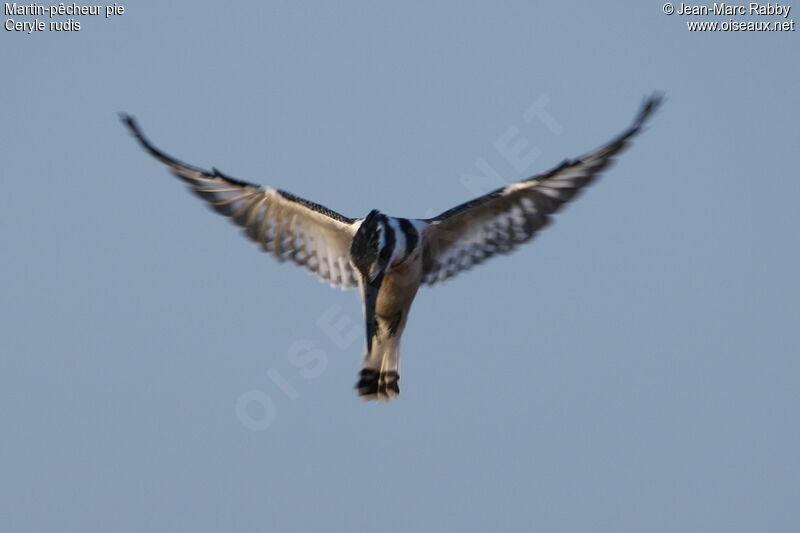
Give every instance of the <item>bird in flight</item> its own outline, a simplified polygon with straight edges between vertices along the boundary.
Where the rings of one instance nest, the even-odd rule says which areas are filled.
[[[356,389],[362,399],[388,401],[399,394],[399,342],[407,321],[411,305],[420,286],[442,282],[498,254],[507,254],[528,241],[550,222],[550,217],[600,174],[640,131],[662,100],[658,94],[646,99],[630,127],[608,143],[576,159],[569,159],[549,171],[500,188],[428,219],[409,219],[388,216],[373,208],[365,218],[348,218],[326,207],[281,190],[254,184],[231,177],[214,168],[209,171],[181,162],[158,149],[146,138],[133,117],[123,114],[121,119],[146,151],[160,161],[213,209],[243,228],[243,234],[280,261],[290,260],[335,287],[360,289],[366,324],[366,349]]]

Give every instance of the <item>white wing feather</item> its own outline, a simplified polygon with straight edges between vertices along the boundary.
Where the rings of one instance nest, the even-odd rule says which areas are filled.
[[[628,144],[631,138],[640,132],[645,122],[662,101],[656,94],[645,102],[631,127],[609,143],[575,160],[568,160],[550,171],[499,189],[449,210],[434,218],[425,220],[428,224],[423,231],[425,246],[423,250],[423,281],[431,285],[443,281],[482,262],[495,255],[509,253],[519,245],[530,240],[550,222],[550,216],[596,178]]]
[[[230,218],[233,222],[243,228],[244,234],[280,261],[289,260],[307,269],[334,287],[351,288],[358,286],[357,274],[350,264],[349,253],[351,241],[360,224],[361,219],[350,219],[322,206],[280,190],[259,186],[227,176],[215,169],[210,172],[181,162],[167,155],[156,148],[146,139],[132,117],[122,116],[123,120],[145,149],[153,156],[168,166],[172,173],[187,183],[190,190],[205,201],[215,211]]]

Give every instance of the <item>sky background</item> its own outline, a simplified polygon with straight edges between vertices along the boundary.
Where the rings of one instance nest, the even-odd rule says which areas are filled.
[[[2,33],[0,246],[3,296],[0,300],[0,530],[12,532],[277,531],[797,532],[800,528],[800,334],[798,330],[798,88],[800,82],[798,33],[690,33],[685,21],[728,19],[663,15],[660,2],[338,2],[136,2],[118,17],[78,17],[80,32]],[[353,390],[364,342],[358,293],[332,290],[301,269],[275,262],[211,212],[138,147],[118,121],[117,112],[133,113],[156,145],[185,161],[293,192],[356,218],[375,208],[394,216],[429,217],[501,184],[524,178],[601,145],[628,126],[644,96],[664,90],[668,101],[619,162],[530,245],[418,295],[403,339],[401,396],[390,404],[362,403]],[[495,145],[507,138],[524,140],[537,158],[516,169]],[[544,105],[552,121],[524,118],[534,104]]]

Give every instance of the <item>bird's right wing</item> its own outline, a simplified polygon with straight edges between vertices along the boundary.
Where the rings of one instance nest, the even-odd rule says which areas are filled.
[[[640,132],[645,122],[661,102],[661,97],[655,94],[645,102],[632,125],[615,139],[597,149],[574,160],[567,160],[550,171],[498,189],[447,211],[434,218],[425,220],[423,259],[423,279],[428,285],[443,281],[499,253],[509,253],[519,245],[528,241],[550,221],[550,215],[557,211],[584,187],[589,184],[613,161],[613,157],[625,148],[633,136]]]
[[[352,239],[360,224],[361,219],[350,219],[320,205],[303,199],[284,191],[259,186],[227,176],[215,169],[210,172],[181,162],[165,154],[147,140],[132,117],[123,114],[122,119],[146,151],[169,167],[172,173],[185,182],[191,191],[204,200],[215,211],[230,218],[234,223],[242,227],[245,235],[259,244],[262,250],[272,253],[279,261],[290,260],[296,264],[304,267],[334,287],[349,288],[358,287],[358,277],[349,260],[349,252]]]

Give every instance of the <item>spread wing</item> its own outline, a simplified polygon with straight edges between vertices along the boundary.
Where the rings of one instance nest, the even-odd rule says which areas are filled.
[[[123,114],[122,119],[147,152],[168,166],[172,173],[185,182],[191,191],[204,200],[215,211],[230,218],[233,222],[243,228],[243,233],[258,244],[262,250],[272,253],[280,261],[289,260],[304,267],[334,287],[349,288],[358,286],[357,274],[350,264],[349,255],[350,243],[362,220],[347,218],[323,206],[303,199],[284,191],[259,186],[227,176],[215,168],[210,172],[181,162],[169,156],[152,145],[144,136],[134,119]]]
[[[654,95],[645,102],[630,128],[607,144],[575,160],[567,160],[549,172],[501,188],[449,210],[434,218],[425,220],[429,225],[424,228],[423,281],[429,284],[443,281],[499,253],[509,253],[519,245],[532,239],[537,232],[549,223],[551,214],[557,211],[583,188],[594,180],[628,144],[631,139],[640,132],[644,124],[662,101],[660,95]]]

